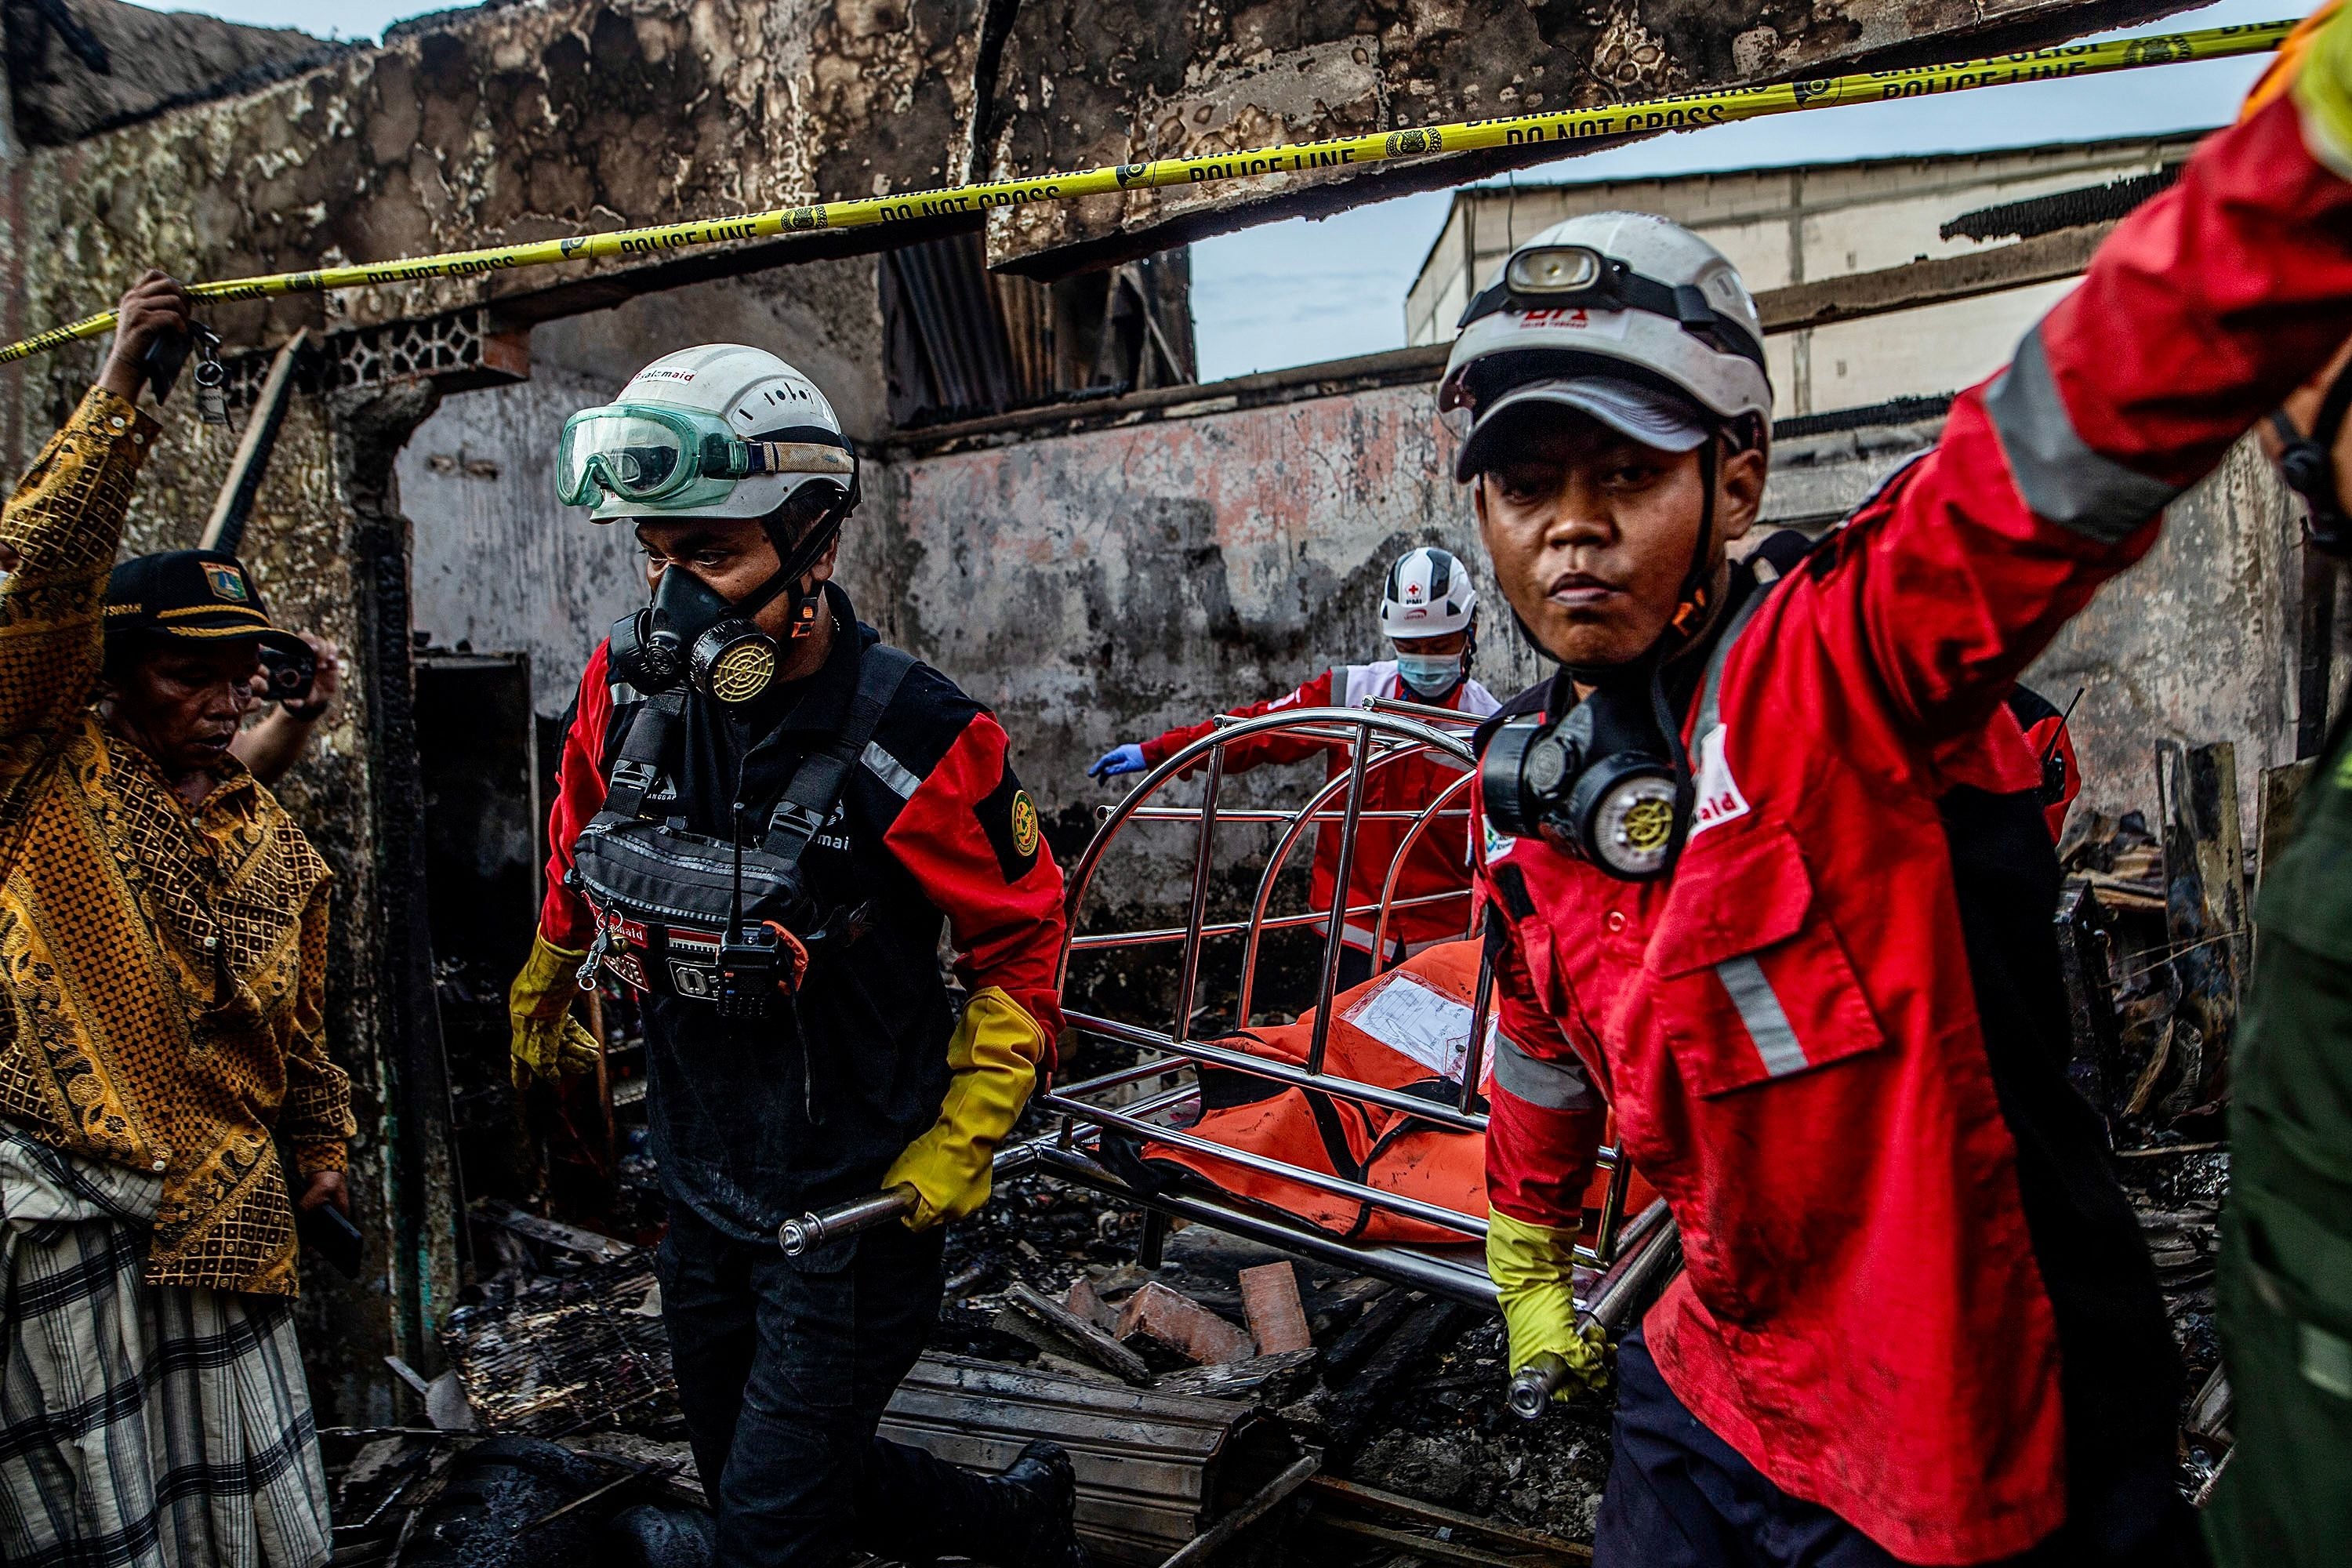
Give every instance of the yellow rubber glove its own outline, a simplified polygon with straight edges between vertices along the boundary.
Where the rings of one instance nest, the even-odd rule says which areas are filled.
[[[571,1003],[579,994],[576,976],[585,952],[559,948],[536,932],[530,956],[509,989],[509,1010],[512,1030],[510,1076],[516,1088],[524,1087],[533,1076],[554,1081],[562,1077],[594,1070],[602,1050],[594,1036],[571,1015]]]
[[[2290,89],[2301,111],[2305,142],[2313,155],[2342,176],[2352,178],[2352,6],[2346,6],[2323,19],[2315,13],[2315,29],[2310,33],[2300,60],[2287,66],[2294,73]]]
[[[1523,1222],[1495,1209],[1489,1213],[1486,1257],[1490,1277],[1496,1287],[1508,1333],[1508,1368],[1515,1374],[1538,1355],[1548,1352],[1559,1356],[1570,1371],[1571,1378],[1553,1397],[1567,1400],[1579,1385],[1597,1391],[1607,1384],[1606,1337],[1597,1324],[1579,1328],[1573,1292],[1573,1249],[1578,1233]]]
[[[935,1125],[904,1150],[882,1179],[883,1190],[904,1183],[917,1190],[918,1205],[903,1222],[917,1231],[976,1211],[990,1196],[992,1163],[996,1148],[1025,1106],[1047,1043],[1042,1026],[1002,989],[992,985],[971,995],[948,1048],[952,1079]]]

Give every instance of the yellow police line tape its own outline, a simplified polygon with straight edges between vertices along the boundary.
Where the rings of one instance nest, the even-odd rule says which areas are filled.
[[[2263,52],[2276,48],[2295,23],[2282,21],[2054,47],[1942,65],[1683,95],[1611,108],[1509,117],[1302,142],[1276,148],[1160,160],[887,196],[785,207],[729,218],[686,222],[396,260],[192,285],[197,299],[242,300],[482,274],[582,259],[656,256],[696,246],[834,228],[858,227],[1136,189],[1367,165],[1393,160],[1655,131],[1701,128],[1794,110],[1923,96]],[[109,310],[0,348],[1,364],[108,331],[117,318]]]

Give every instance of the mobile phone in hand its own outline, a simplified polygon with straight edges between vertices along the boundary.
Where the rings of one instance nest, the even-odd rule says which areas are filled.
[[[333,1204],[323,1204],[316,1207],[298,1212],[298,1232],[305,1244],[313,1248],[347,1278],[357,1279],[361,1271],[362,1239],[361,1231]]]

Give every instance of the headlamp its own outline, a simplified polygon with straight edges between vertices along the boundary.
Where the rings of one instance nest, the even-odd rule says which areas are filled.
[[[1512,291],[1522,294],[1541,295],[1580,291],[1592,288],[1605,273],[1604,258],[1596,251],[1582,246],[1557,246],[1530,248],[1513,254],[1506,267],[1505,280]]]
[[[1643,312],[1671,321],[1719,353],[1736,354],[1763,367],[1765,359],[1762,344],[1747,323],[1716,308],[1696,284],[1671,285],[1634,270],[1629,264],[1581,245],[1531,247],[1512,254],[1499,279],[1471,300],[1456,324],[1459,331],[1489,315],[1506,311],[1527,313],[1579,307],[1592,310]]]

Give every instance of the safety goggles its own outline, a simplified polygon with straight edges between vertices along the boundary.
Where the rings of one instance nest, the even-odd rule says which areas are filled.
[[[1670,285],[1633,270],[1629,265],[1583,246],[1545,246],[1520,250],[1511,257],[1500,279],[1470,300],[1457,324],[1457,330],[1493,313],[1584,309],[1590,310],[1637,310],[1673,321],[1719,352],[1735,353],[1764,365],[1764,349],[1741,321],[1713,308],[1696,285]]]
[[[856,472],[854,456],[841,446],[814,441],[745,440],[733,435],[716,415],[651,405],[617,404],[583,410],[567,419],[560,442],[556,477],[559,498],[567,506],[593,506],[605,494],[628,502],[683,512],[715,504],[730,495],[738,480],[758,475],[798,474],[836,477],[846,486]]]

